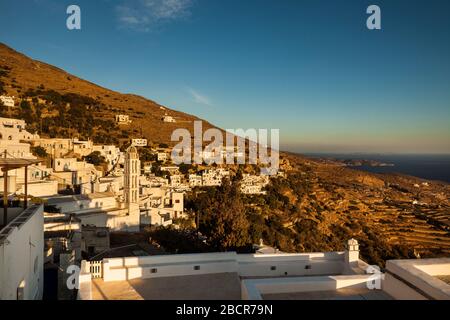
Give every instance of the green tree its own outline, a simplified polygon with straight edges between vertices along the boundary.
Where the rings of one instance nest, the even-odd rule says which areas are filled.
[[[169,148],[168,144],[164,143],[160,143],[159,146],[161,148]]]
[[[164,176],[164,174],[161,170],[161,163],[157,162],[155,162],[152,164],[151,171],[152,173],[156,175],[154,176],[160,177]]]
[[[145,162],[156,161],[157,159],[156,154],[152,153],[148,148],[142,148],[139,153],[140,160],[143,162]]]
[[[227,179],[224,179],[221,187],[213,190],[208,194],[203,194],[203,199],[198,209],[201,215],[200,231],[209,238],[210,244],[218,250],[225,251],[234,248],[244,247],[251,243],[249,236],[249,223],[246,217],[244,205],[239,188],[239,184],[235,182],[231,182]]]
[[[22,100],[20,104],[19,115],[19,117],[26,121],[29,125],[30,124],[34,121],[33,115],[33,111],[31,107],[31,104],[26,100]]]
[[[7,113],[7,107],[5,106],[4,105],[2,101],[0,101],[0,116],[5,116]],[[0,93],[1,95],[1,91],[0,89]]]
[[[101,165],[105,163],[105,158],[102,156],[101,155],[99,151],[95,151],[90,154],[84,157],[83,159],[87,162],[92,164],[96,166]]]
[[[189,171],[193,166],[190,164],[181,163],[179,166],[179,171],[183,174],[185,175],[189,173]]]
[[[41,158],[46,158],[48,155],[46,151],[43,147],[39,146],[35,146],[37,147],[31,147],[31,150],[33,154],[34,155]]]

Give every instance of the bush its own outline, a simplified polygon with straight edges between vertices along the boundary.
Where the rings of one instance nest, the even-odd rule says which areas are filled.
[[[87,162],[92,164],[96,166],[102,165],[102,164],[106,163],[105,158],[102,156],[101,156],[100,152],[96,151],[95,151],[90,154],[84,157],[83,159]]]
[[[37,147],[31,147],[31,150],[33,154],[34,155],[41,158],[46,158],[48,155],[46,151],[43,147],[39,146],[35,146]]]

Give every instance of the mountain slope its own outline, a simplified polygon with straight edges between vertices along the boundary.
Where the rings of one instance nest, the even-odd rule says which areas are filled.
[[[399,175],[385,175],[373,174],[344,167],[340,163],[310,159],[295,154],[281,153],[281,169],[288,174],[286,178],[279,178],[269,186],[267,195],[258,197],[257,205],[250,203],[249,215],[256,242],[262,237],[265,242],[282,250],[291,252],[341,250],[340,246],[352,236],[360,240],[364,256],[371,262],[378,263],[386,258],[408,257],[412,249],[424,256],[447,256],[450,252],[450,184],[430,181]],[[170,137],[174,129],[184,127],[192,131],[193,121],[199,118],[161,106],[155,102],[132,94],[122,94],[96,85],[45,63],[33,60],[0,43],[0,90],[17,97],[15,107],[0,116],[18,117],[26,120],[30,128],[39,132],[42,136],[91,138],[98,143],[112,143],[123,146],[132,138],[146,137],[150,142],[171,144]],[[115,114],[127,114],[133,122],[127,126],[115,124]],[[177,123],[164,123],[161,119],[166,113],[176,118]],[[205,129],[213,126],[203,121]]]
[[[0,79],[7,94],[24,99],[29,90],[54,91],[62,95],[69,94],[74,94],[93,99],[98,105],[98,115],[101,119],[114,121],[115,114],[128,114],[133,123],[129,126],[121,126],[115,130],[129,131],[130,138],[147,138],[150,142],[170,144],[170,135],[175,128],[186,128],[192,132],[193,121],[201,119],[188,114],[170,109],[148,99],[132,94],[124,94],[107,89],[70,74],[61,69],[30,58],[16,51],[4,44],[0,43],[0,68],[4,74]],[[166,114],[172,116],[176,119],[177,123],[165,123],[160,119]],[[203,120],[203,127],[207,129],[214,126]],[[51,115],[55,108],[45,110]],[[70,134],[77,134],[75,131]]]

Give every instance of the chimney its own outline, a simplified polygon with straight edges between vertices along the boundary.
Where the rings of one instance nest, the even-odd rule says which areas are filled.
[[[347,243],[345,253],[345,260],[346,264],[352,265],[358,262],[359,260],[359,245],[357,240],[352,238],[353,239],[348,240]]]

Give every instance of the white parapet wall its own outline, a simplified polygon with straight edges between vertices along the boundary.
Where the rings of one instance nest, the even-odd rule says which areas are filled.
[[[79,300],[92,300],[92,276],[90,272],[90,266],[89,262],[83,261],[82,260],[78,281],[79,289],[78,287],[77,298]]]
[[[28,183],[27,190],[28,195],[35,197],[46,197],[53,196],[58,194],[58,182],[55,180],[50,180],[48,181],[37,181]],[[25,194],[25,186],[23,185],[20,190],[21,194]]]
[[[302,292],[333,291],[345,288],[356,288],[358,289],[367,288],[367,284],[371,279],[371,275],[341,275],[339,276],[323,276],[301,277],[272,278],[260,279],[249,279],[241,281],[241,294],[243,300],[262,300],[264,294],[300,293]]]
[[[438,276],[450,276],[450,258],[438,258],[436,259],[398,260],[389,260],[386,264],[386,274],[383,283],[383,290],[396,299],[411,300],[411,299],[418,300],[450,300],[450,285],[439,279]]]
[[[323,253],[312,253],[290,254],[238,254],[237,259],[239,267],[239,275],[243,277],[259,277],[282,276],[326,275],[342,274],[344,270],[344,252],[327,252]]]
[[[167,255],[143,257],[136,257],[105,259],[103,261],[103,281],[122,281],[140,278],[145,279],[149,278],[162,277],[183,276],[201,274],[222,273],[237,272],[238,269],[235,252],[230,252],[226,253],[187,254],[175,255]]]
[[[307,275],[333,275],[342,274],[345,269],[343,252],[295,254],[237,254],[234,252],[214,253],[169,255],[142,257],[134,257],[103,259],[103,281],[120,281],[141,278],[166,277],[202,274],[236,272],[242,277],[300,276]]]

